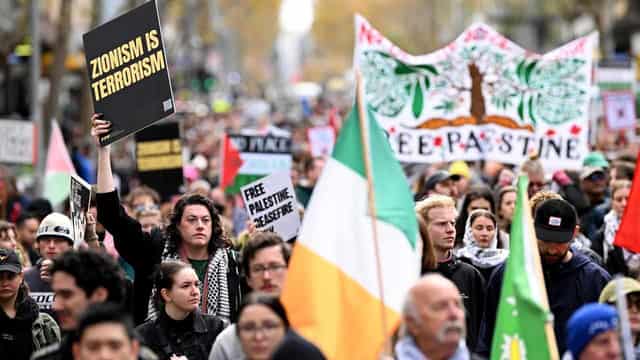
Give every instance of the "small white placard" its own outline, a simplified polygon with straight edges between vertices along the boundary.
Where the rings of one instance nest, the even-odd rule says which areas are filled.
[[[256,226],[256,230],[267,231],[272,231],[278,233],[286,242],[297,236],[298,230],[300,226],[300,215],[298,211],[294,188],[290,176],[288,172],[277,172],[251,183],[241,188],[241,193],[249,216]]]

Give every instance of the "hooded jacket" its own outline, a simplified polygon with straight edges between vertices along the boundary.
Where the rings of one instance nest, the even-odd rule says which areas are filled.
[[[579,252],[572,252],[572,258],[568,262],[550,265],[543,264],[542,268],[550,309],[554,317],[554,330],[560,355],[566,351],[566,325],[571,315],[584,304],[592,302],[597,302],[601,291],[611,279],[610,275],[601,267]],[[493,331],[494,331],[501,286],[505,268],[505,264],[500,264],[492,275],[487,287],[487,295],[483,321],[480,330],[478,346],[476,352],[487,357],[491,349]]]
[[[2,354],[2,358],[11,359],[29,359],[33,352],[60,341],[60,332],[58,326],[49,315],[39,312],[38,304],[22,290],[19,294],[16,300],[16,316],[13,318],[8,317],[4,311],[0,308],[0,354]]]
[[[470,350],[474,351],[477,341],[477,337],[481,322],[485,296],[485,281],[481,274],[477,269],[470,265],[457,259],[452,255],[446,262],[439,262],[435,271],[439,273],[454,283],[460,292],[464,303],[465,311],[465,319],[467,331],[466,343]]]

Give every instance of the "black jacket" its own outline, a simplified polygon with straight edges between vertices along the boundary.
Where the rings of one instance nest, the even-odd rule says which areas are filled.
[[[138,332],[144,345],[148,347],[157,355],[160,360],[170,359],[171,355],[184,355],[190,360],[208,360],[209,353],[218,334],[224,329],[226,325],[224,321],[217,317],[212,315],[205,315],[198,312],[192,313],[185,319],[181,321],[177,321],[172,319],[167,316],[165,311],[161,311],[158,318],[147,322],[137,327]]]
[[[134,268],[135,272],[133,289],[134,303],[134,318],[137,325],[143,323],[147,317],[149,300],[153,286],[153,273],[162,260],[162,254],[167,236],[160,229],[155,229],[150,233],[143,232],[140,223],[127,215],[120,203],[117,193],[115,191],[108,193],[100,193],[96,195],[98,215],[98,221],[112,234],[116,248],[121,256]],[[239,266],[230,259],[229,270],[227,274],[227,281],[229,292],[229,297],[232,320],[237,311],[241,298]]]
[[[25,296],[17,302],[15,318],[9,318],[4,311],[0,308],[0,357],[8,359],[29,359],[34,349],[32,331],[32,326],[39,315],[39,309],[37,304],[29,296]]]
[[[601,267],[577,251],[569,262],[551,265],[543,265],[543,273],[550,309],[554,317],[554,330],[559,351],[562,355],[566,349],[566,326],[570,317],[578,308],[587,303],[597,302],[601,291],[611,279],[610,275]],[[504,272],[506,264],[501,264],[494,270],[487,287],[487,295],[485,308],[477,350],[480,355],[488,356],[490,352],[497,311]]]
[[[468,349],[473,352],[477,343],[477,337],[481,322],[485,296],[485,281],[480,272],[473,266],[459,260],[452,256],[449,261],[438,263],[436,271],[453,282],[456,285],[462,296],[465,308],[465,316],[467,331],[466,341]]]

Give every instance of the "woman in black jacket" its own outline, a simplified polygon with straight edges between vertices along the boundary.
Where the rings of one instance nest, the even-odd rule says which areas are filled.
[[[37,304],[30,296],[25,283],[21,265],[17,255],[13,250],[0,249],[0,357],[4,359],[29,359],[33,352],[54,344],[60,342],[60,331],[58,326],[51,316],[45,313],[41,313]]]
[[[153,273],[161,262],[167,260],[181,260],[192,265],[201,283],[199,291],[203,294],[200,306],[201,312],[233,320],[240,302],[240,276],[237,255],[226,243],[218,214],[211,200],[198,194],[186,194],[176,204],[166,231],[155,229],[148,233],[144,232],[140,223],[126,214],[120,203],[114,184],[110,160],[110,145],[98,146],[98,175],[96,200],[98,213],[98,220],[113,236],[116,248],[120,254],[135,269],[134,287],[135,317],[136,323],[155,318],[157,311],[150,300],[153,288]],[[92,134],[99,145],[97,138],[110,133],[110,122],[100,119],[100,115],[93,115],[92,120]]]
[[[225,327],[225,322],[216,316],[202,314],[198,308],[200,300],[199,280],[193,268],[187,264],[179,261],[167,261],[162,263],[156,277],[155,285],[157,290],[155,297],[156,305],[159,310],[159,316],[155,320],[151,320],[141,325],[137,329],[142,339],[143,344],[149,347],[162,360],[171,358],[175,356],[184,356],[190,360],[207,360],[211,348],[217,336]]]

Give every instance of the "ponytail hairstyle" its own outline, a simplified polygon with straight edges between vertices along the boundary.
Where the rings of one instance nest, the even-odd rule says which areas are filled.
[[[175,260],[171,260],[169,261],[165,261],[160,264],[154,275],[154,284],[156,289],[154,298],[154,302],[157,309],[164,309],[164,301],[161,294],[161,289],[166,289],[170,290],[174,284],[175,276],[178,272],[186,268],[191,268],[191,265],[181,261]]]

